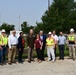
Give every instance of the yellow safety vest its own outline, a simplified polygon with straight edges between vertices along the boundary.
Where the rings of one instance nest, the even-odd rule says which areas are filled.
[[[6,45],[7,45],[8,41],[8,39],[5,35],[5,37],[2,35],[3,44]]]
[[[46,45],[49,46],[54,46],[55,43],[54,38],[49,38],[51,39],[47,38],[46,41]]]
[[[2,36],[0,34],[0,45],[4,44],[3,43]]]
[[[71,36],[70,34],[68,37],[69,42],[70,41],[75,41],[75,36],[73,35]]]

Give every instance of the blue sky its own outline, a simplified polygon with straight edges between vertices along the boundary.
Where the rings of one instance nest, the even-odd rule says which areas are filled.
[[[27,21],[29,25],[36,25],[36,21],[41,22],[41,18],[44,13],[48,8],[48,0],[0,0],[0,20],[1,18],[0,24],[5,23],[3,22],[10,24],[14,24],[17,30],[19,29],[19,15],[21,15],[20,19],[20,23],[25,22],[23,21]],[[50,3],[52,3],[52,0],[50,0]]]

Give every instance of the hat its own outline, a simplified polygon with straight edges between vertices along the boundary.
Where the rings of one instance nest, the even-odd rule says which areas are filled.
[[[48,34],[52,34],[50,31]]]
[[[71,27],[70,32],[74,32],[74,29],[72,28]]]
[[[1,33],[2,32],[6,32],[5,29],[2,29]]]

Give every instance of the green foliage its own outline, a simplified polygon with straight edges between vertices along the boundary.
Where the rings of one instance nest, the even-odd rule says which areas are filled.
[[[36,26],[37,25],[34,30],[35,32],[36,33],[37,33],[41,30],[45,31],[44,26],[44,25],[41,21],[40,23],[36,22]]]
[[[46,32],[51,31],[49,30],[53,31],[51,30],[56,30],[57,32],[62,31],[66,33],[68,33],[70,28],[72,27],[72,28],[76,29],[76,24],[75,26],[76,22],[76,2],[73,1],[75,0],[53,0],[53,2],[51,6],[50,6],[48,11],[47,9],[45,13],[42,17],[42,19],[44,26],[45,28],[46,26]]]
[[[24,22],[22,23],[24,24],[21,24],[22,31],[27,34],[28,32],[29,34],[29,30],[34,28],[34,26],[29,26],[26,21]]]
[[[45,11],[44,16],[43,14],[41,20],[42,18],[42,22],[38,23],[39,22],[36,22],[36,26],[34,27],[35,26],[30,26],[26,23],[28,22],[23,22],[23,24],[21,24],[22,30],[23,32],[27,33],[30,31],[28,30],[32,28],[33,30],[34,28],[35,33],[37,33],[41,30],[45,31],[43,32],[45,33],[49,33],[47,32],[55,30],[58,34],[61,30],[62,31],[65,33],[69,33],[70,28],[74,28],[76,32],[76,2],[73,1],[75,0],[53,0],[52,4],[51,5],[48,10]]]
[[[4,23],[0,26],[0,30],[5,29],[7,33],[11,33],[10,32],[12,29],[13,31],[15,26],[14,25],[10,25],[6,23]]]

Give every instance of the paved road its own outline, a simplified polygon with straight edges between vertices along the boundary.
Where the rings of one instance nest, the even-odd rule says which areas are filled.
[[[32,62],[31,64],[27,62],[25,62],[22,64],[16,63],[18,64],[8,65],[8,64],[4,66],[0,66],[0,75],[76,75],[76,61],[66,59],[64,60],[57,60],[56,62],[52,63],[51,61],[49,62],[46,61],[41,63],[36,62]]]

